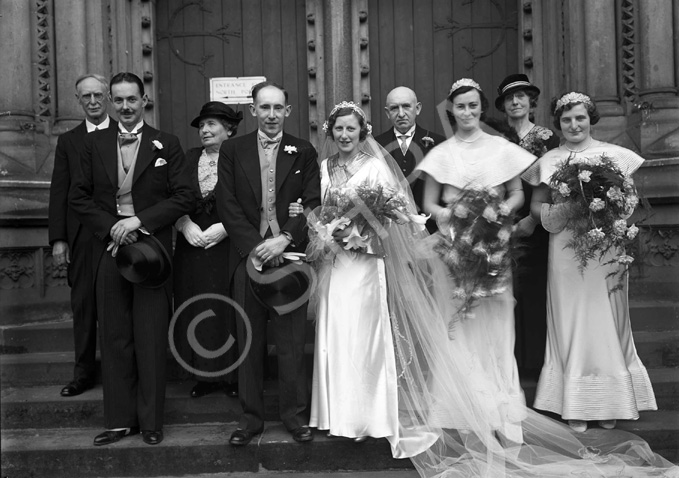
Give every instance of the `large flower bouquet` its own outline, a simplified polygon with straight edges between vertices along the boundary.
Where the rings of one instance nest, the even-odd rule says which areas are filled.
[[[639,198],[634,184],[608,156],[603,155],[590,158],[578,158],[571,156],[558,166],[550,181],[554,203],[570,203],[570,217],[565,227],[573,232],[573,237],[566,245],[575,251],[581,273],[585,269],[589,261],[594,259],[601,260],[609,251],[613,251],[614,257],[606,263],[616,262],[624,266],[622,272],[626,271],[629,265],[634,259],[630,254],[632,243],[639,230],[635,224],[628,226],[627,221],[639,203]]]
[[[458,309],[458,313],[461,318],[473,317],[472,310],[477,299],[503,293],[509,285],[509,272],[512,266],[512,249],[510,243],[512,239],[513,216],[510,209],[494,189],[465,189],[456,200],[447,207],[447,213],[438,217],[439,239],[434,248],[448,268],[454,284],[453,298],[461,300],[462,304]]]
[[[402,224],[410,224],[420,230],[424,229],[427,218],[426,216],[412,214],[408,212],[409,201],[406,196],[389,187],[381,185],[373,185],[366,182],[352,188],[329,188],[319,214],[312,214],[309,219],[313,256],[342,247],[346,250],[382,254],[379,238],[388,233],[387,229],[393,221]],[[332,234],[344,230],[349,227],[349,234],[338,240]]]

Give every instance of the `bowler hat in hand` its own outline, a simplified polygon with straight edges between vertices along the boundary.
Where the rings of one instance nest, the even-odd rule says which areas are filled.
[[[242,112],[237,112],[223,103],[216,101],[212,101],[203,105],[199,114],[191,123],[191,127],[198,127],[201,120],[207,117],[212,117],[221,118],[237,124],[242,120],[243,116]]]
[[[172,263],[170,255],[160,241],[152,235],[140,233],[137,242],[121,247],[116,256],[116,264],[121,275],[128,281],[147,288],[157,288],[163,286],[170,276],[172,269]]]
[[[531,83],[526,74],[513,74],[506,77],[502,82],[498,88],[498,96],[495,101],[495,105],[498,110],[501,110],[501,106],[503,103],[505,97],[519,90],[528,91],[532,91],[539,96],[540,92],[540,89]]]
[[[314,282],[314,274],[310,265],[302,261],[287,261],[281,266],[277,267],[265,268],[260,272],[254,266],[252,262],[248,257],[246,269],[250,279],[250,286],[254,296],[261,304],[281,315],[288,314],[299,308],[307,302],[312,291]]]

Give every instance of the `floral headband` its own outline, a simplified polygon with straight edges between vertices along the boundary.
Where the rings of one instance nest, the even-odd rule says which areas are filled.
[[[463,86],[467,86],[472,87],[482,92],[482,90],[479,84],[473,80],[468,78],[463,78],[453,83],[449,92],[449,96],[456,90]]]
[[[575,92],[571,92],[564,95],[558,100],[557,100],[554,112],[555,112],[567,105],[573,103],[581,103],[589,106],[593,105],[592,101],[590,97],[584,94]]]
[[[367,118],[363,110],[355,103],[351,101],[344,101],[335,105],[331,111],[329,117],[332,117],[335,113],[341,109],[347,108],[351,109],[362,117],[366,124],[366,128],[369,135],[372,131],[372,126],[368,123]],[[328,131],[328,122],[327,120],[323,124],[322,128],[325,133],[329,132]]]

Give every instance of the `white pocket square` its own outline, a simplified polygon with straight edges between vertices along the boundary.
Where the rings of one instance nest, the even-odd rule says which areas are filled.
[[[298,170],[293,174],[299,174],[301,171],[302,170]]]
[[[155,163],[155,167],[158,167],[163,166],[167,164],[167,162],[166,160],[162,158],[158,158]]]

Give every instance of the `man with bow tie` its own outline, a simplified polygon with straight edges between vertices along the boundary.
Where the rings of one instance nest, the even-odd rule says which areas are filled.
[[[102,76],[95,74],[85,74],[76,80],[75,86],[77,99],[86,116],[84,121],[73,129],[60,135],[56,147],[49,202],[49,242],[52,246],[52,261],[57,266],[67,265],[68,284],[71,288],[71,304],[73,319],[75,362],[73,380],[61,390],[61,396],[70,397],[78,395],[94,386],[96,370],[96,316],[91,258],[91,245],[92,235],[88,229],[81,224],[68,202],[68,194],[80,168],[80,156],[85,136],[92,131],[111,128],[117,131],[117,123],[107,115],[108,97],[108,80]]]
[[[385,112],[393,127],[376,137],[375,140],[390,153],[399,166],[402,172],[410,184],[416,204],[421,209],[424,190],[424,180],[416,177],[412,174],[416,166],[433,147],[445,141],[445,137],[423,128],[416,124],[416,120],[422,109],[422,105],[417,99],[415,92],[409,88],[401,86],[395,88],[388,93],[386,100]],[[436,231],[435,221],[431,219],[427,223],[427,229],[431,232]]]
[[[105,431],[94,438],[94,445],[104,445],[115,442],[126,436],[142,432],[144,442],[153,445],[161,443],[165,394],[165,374],[168,325],[171,313],[171,284],[167,282],[153,289],[124,279],[117,267],[115,256],[119,249],[137,241],[141,234],[152,234],[171,255],[172,248],[172,226],[178,218],[191,212],[196,200],[191,183],[192,170],[185,158],[177,137],[157,130],[146,124],[142,118],[147,101],[142,80],[132,73],[123,72],[111,78],[111,100],[119,119],[119,128],[94,132],[86,137],[81,158],[82,170],[70,195],[71,204],[81,221],[95,236],[92,244],[97,312],[101,336],[101,353],[104,396]]]
[[[249,352],[239,368],[239,396],[243,409],[238,429],[231,434],[230,443],[235,446],[246,446],[254,436],[262,432],[264,423],[263,380],[263,359],[266,352],[267,319],[273,329],[273,338],[277,351],[279,383],[279,408],[281,420],[296,442],[306,442],[314,439],[308,427],[309,411],[309,395],[304,354],[307,303],[292,312],[281,315],[267,309],[256,300],[250,287],[250,280],[246,268],[248,260],[263,263],[263,267],[276,267],[283,264],[282,254],[286,251],[304,252],[307,235],[305,215],[289,218],[288,211],[289,204],[300,200],[303,207],[313,209],[320,205],[320,178],[316,151],[310,143],[283,132],[284,121],[291,111],[286,90],[272,82],[262,82],[253,88],[250,109],[258,124],[258,131],[222,143],[218,164],[217,205],[219,215],[231,240],[228,276],[232,277],[233,297],[243,308],[251,325],[252,340]],[[241,320],[237,321],[239,346],[246,344],[245,324]]]

